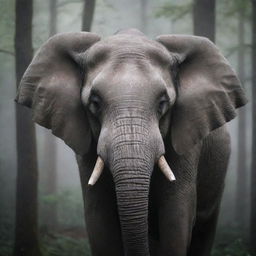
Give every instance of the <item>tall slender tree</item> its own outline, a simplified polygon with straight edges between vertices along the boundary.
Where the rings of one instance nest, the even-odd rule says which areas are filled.
[[[82,30],[85,31],[91,31],[91,29],[94,13],[96,0],[84,0],[84,4],[82,16]]]
[[[208,38],[212,41],[215,42],[215,0],[194,0],[193,12],[194,30],[194,34],[200,36],[204,36]],[[193,236],[191,241],[191,245],[188,255],[207,254],[207,251],[201,246],[202,242],[214,235],[216,231],[215,223],[217,222],[217,214],[211,214],[203,220],[201,219],[197,224],[193,230]],[[197,207],[199,213],[201,207],[200,203],[200,199],[199,197]],[[203,232],[204,226],[207,226],[208,232]]]
[[[148,0],[140,0],[140,6],[141,14],[140,16],[141,20],[141,24],[140,26],[143,33],[147,33],[147,18],[148,4]]]
[[[246,113],[248,109],[244,107],[238,110],[238,118],[237,141],[237,156],[236,175],[236,179],[235,212],[235,221],[237,225],[241,228],[246,227],[248,223],[246,223],[247,219],[248,211],[247,203],[248,193],[248,179],[247,154],[247,143],[246,139],[247,135],[247,120]],[[248,19],[249,1],[247,0],[235,0],[233,1],[223,1],[224,3],[223,7],[227,10],[225,14],[231,17],[235,17],[237,20],[237,36],[238,45],[235,46],[231,52],[237,53],[238,60],[237,58],[238,67],[237,65],[238,75],[242,85],[245,85],[246,79],[245,58],[246,60],[246,46],[245,42],[246,36],[246,27]]]
[[[256,0],[252,0],[252,127],[253,125],[252,133],[253,131],[252,138],[252,151],[251,174],[251,205],[250,226],[251,230],[250,231],[250,243],[251,253],[252,255],[256,255],[256,242],[255,244],[256,238],[256,185],[255,187],[256,181],[256,127]]]
[[[49,19],[49,36],[54,36],[52,35],[56,34],[57,30],[57,0],[49,0],[49,14],[50,12]]]
[[[16,220],[15,237],[14,256],[36,256],[40,255],[40,251],[38,241],[37,206],[37,186],[38,178],[37,159],[35,133],[35,128],[31,118],[31,112],[23,106],[16,105],[16,127],[17,149],[17,179],[16,202]],[[32,30],[33,0],[16,0],[16,21],[15,44],[15,48],[16,60],[15,64],[16,68],[16,81],[18,85],[23,74],[30,62],[33,54],[32,45]]]
[[[45,189],[44,194],[51,197],[56,196],[57,192],[57,179],[56,156],[57,150],[55,137],[47,130],[44,137],[45,138],[44,143],[44,158],[47,160],[44,166],[45,180]],[[50,200],[45,206],[44,218],[44,222],[49,228],[51,231],[57,227],[57,204],[54,200]],[[56,34],[57,30],[57,0],[49,0],[49,35],[50,37]]]
[[[241,226],[245,226],[245,211],[241,211],[241,209],[246,209],[246,202],[245,198],[247,198],[247,182],[246,157],[247,156],[246,151],[246,112],[244,107],[239,110],[238,121],[238,139],[237,162],[237,166],[236,197],[236,209],[235,213],[236,223]],[[236,4],[239,8],[237,9],[238,13],[238,75],[241,82],[243,85],[245,82],[245,5],[241,5],[238,1]]]
[[[208,38],[212,41],[214,42],[215,40],[215,0],[194,0],[193,15],[193,20],[194,34],[200,36],[204,36]]]

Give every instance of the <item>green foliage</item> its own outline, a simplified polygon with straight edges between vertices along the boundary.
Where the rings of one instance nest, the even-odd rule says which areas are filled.
[[[58,196],[54,195],[44,195],[43,197],[42,195],[42,199],[41,197],[43,203],[51,205],[54,204],[58,202]]]
[[[84,226],[84,210],[81,189],[72,189],[74,190],[68,189],[70,190],[63,190],[59,195],[58,205],[59,219],[59,223],[64,226]]]
[[[248,247],[241,233],[243,233],[241,230],[236,227],[232,226],[225,226],[227,227],[223,227],[218,230],[215,245],[212,252],[212,256],[250,256],[248,249]]]
[[[2,216],[1,215],[0,222],[0,256],[10,256],[12,252],[13,244],[13,233],[14,229],[13,220],[11,219],[9,213],[8,215]]]
[[[250,9],[251,5],[251,1],[249,0],[223,0],[218,2],[221,5],[221,9],[220,9],[223,14],[227,16],[232,16],[237,14],[243,10],[247,19],[250,20],[251,16],[251,11]]]
[[[176,4],[169,2],[166,3],[159,7],[156,13],[156,17],[163,17],[170,18],[174,21],[176,21],[191,13],[192,13],[193,3],[192,1],[188,1],[188,2],[181,4]]]
[[[213,249],[212,256],[250,256],[250,255],[244,243],[241,239],[236,239],[230,243],[226,245],[221,246],[221,245]]]
[[[40,202],[42,210],[42,214],[44,211],[44,206],[46,205],[50,206],[57,203],[58,219],[59,226],[66,227],[84,226],[84,211],[82,195],[80,187],[76,188],[74,188],[64,189],[61,191],[56,195],[41,195],[40,198]]]
[[[74,228],[66,230],[64,229],[58,230],[58,233],[46,233],[40,232],[39,236],[40,240],[40,247],[42,250],[44,256],[90,256],[90,250],[89,245],[84,228]],[[14,223],[12,218],[10,218],[10,214],[6,214],[4,217],[2,213],[0,220],[0,256],[11,256],[13,252],[14,238]]]
[[[176,21],[180,19],[189,14],[192,14],[193,5],[193,1],[191,0],[186,0],[185,3],[177,2],[179,3],[174,3],[174,1],[169,1],[159,7],[155,14],[156,17],[163,17],[170,18],[174,21]],[[251,1],[249,0],[224,0],[220,1],[216,1],[218,6],[219,6],[217,14],[221,13],[223,15],[228,17],[231,16],[237,15],[237,13],[243,9],[248,20],[251,18],[251,11],[250,9],[251,5]]]
[[[46,256],[82,256],[80,255],[86,256],[90,256],[90,250],[88,242],[85,238],[77,239],[61,235],[52,235],[50,236],[45,236],[42,240],[42,247],[43,255]]]

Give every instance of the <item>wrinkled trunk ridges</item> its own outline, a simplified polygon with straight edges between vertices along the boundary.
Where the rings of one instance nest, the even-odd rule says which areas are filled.
[[[137,174],[137,175],[132,174],[133,178],[122,179],[118,179],[118,177],[122,176],[122,171],[127,172],[127,170],[120,168],[121,173],[117,172],[114,179],[116,186],[116,191],[118,208],[122,231],[124,246],[126,255],[149,255],[148,240],[148,198],[149,192],[150,176],[148,175]]]
[[[115,133],[112,142],[112,150],[110,163],[116,188],[117,202],[125,252],[126,256],[149,256],[148,231],[148,202],[150,179],[151,173],[153,169],[154,161],[152,150],[150,151],[149,143],[150,139],[149,133],[149,129],[146,123],[146,119],[142,118],[138,115],[130,115],[128,119],[124,118],[117,119],[115,126]]]

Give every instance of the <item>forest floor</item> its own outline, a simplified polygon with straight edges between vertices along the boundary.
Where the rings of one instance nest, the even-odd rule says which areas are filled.
[[[225,226],[227,227],[223,227],[219,228],[217,234],[214,247],[212,251],[212,256],[251,256],[248,249],[248,244],[247,242],[248,238],[244,237],[244,236],[239,228],[232,226]]]
[[[70,228],[64,229],[54,233],[45,233],[41,235],[41,245],[43,256],[82,256],[80,255],[87,256],[91,256],[86,232],[84,228],[76,227],[74,228]]]
[[[43,256],[91,256],[90,252],[87,236],[84,228],[80,227],[74,227],[58,230],[53,233],[41,229],[40,235],[41,249]],[[218,233],[213,251],[211,256],[250,256],[247,249],[247,245],[245,241],[241,237],[240,239],[241,233],[240,235],[236,228],[226,227],[220,229]],[[8,231],[1,228],[0,233],[0,256],[11,256],[12,254],[13,243],[9,235],[3,233]]]

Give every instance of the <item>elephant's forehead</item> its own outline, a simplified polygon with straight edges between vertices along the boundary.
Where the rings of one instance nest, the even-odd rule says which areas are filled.
[[[137,61],[142,60],[148,60],[148,61],[163,65],[170,65],[172,60],[170,53],[160,44],[143,36],[130,35],[124,34],[119,35],[115,35],[100,41],[90,48],[87,54],[87,63],[95,65],[108,60],[115,61],[118,63],[128,60],[133,60]]]
[[[172,59],[170,53],[161,45],[155,41],[150,40],[143,36],[123,35],[115,35],[97,43],[88,50],[86,60],[89,67],[87,79],[87,86],[88,86],[102,92],[105,96],[109,96],[109,98],[117,97],[120,95],[135,95],[139,98],[145,97],[146,94],[149,97],[156,95],[159,91],[164,90],[167,86],[172,84],[169,67]]]
[[[107,66],[100,72],[93,78],[93,84],[105,84],[106,82],[107,81],[114,86],[116,85],[119,86],[125,85],[126,87],[128,84],[133,85],[144,85],[145,83],[149,85],[150,84],[156,85],[160,83],[164,83],[163,77],[161,72],[150,65],[145,65],[142,69],[140,66],[134,65],[132,64],[134,63],[123,63],[125,64],[119,66],[118,69],[112,69],[114,68],[110,65]]]
[[[168,86],[172,84],[170,75],[164,77],[160,71],[149,65],[143,69],[131,63],[125,63],[127,64],[120,65],[117,70],[113,69],[110,64],[95,76],[90,77],[89,86],[99,92],[102,92],[105,96],[110,98],[117,97],[121,95],[131,95],[132,97],[143,98],[145,99],[146,96],[150,97],[159,94],[159,91],[164,91]]]

